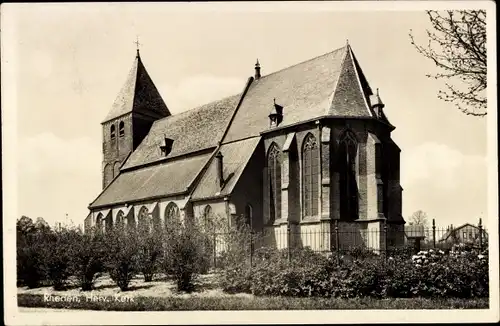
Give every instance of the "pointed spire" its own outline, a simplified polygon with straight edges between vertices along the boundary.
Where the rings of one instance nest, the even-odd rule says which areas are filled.
[[[116,98],[114,103],[104,122],[111,120],[127,113],[140,111],[142,113],[154,117],[163,117],[171,115],[169,111],[154,83],[151,79],[140,57],[139,50],[137,47],[137,53],[132,67],[125,82]]]
[[[385,105],[382,101],[379,95],[379,88],[376,89],[376,94],[370,96],[370,102],[371,106],[379,117],[382,115],[382,110],[385,106]]]
[[[257,59],[255,66],[255,74],[254,79],[256,80],[260,78],[261,77],[260,68],[260,64],[258,58]]]

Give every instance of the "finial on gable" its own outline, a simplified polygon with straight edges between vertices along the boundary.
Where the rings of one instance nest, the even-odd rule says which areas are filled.
[[[261,77],[260,68],[260,64],[258,58],[257,59],[255,66],[255,74],[254,79],[256,80],[260,78]]]
[[[385,105],[382,101],[379,95],[379,88],[376,88],[376,94],[370,96],[370,100],[371,106],[374,110],[378,117],[381,117],[382,113],[382,109],[386,106]]]
[[[346,46],[349,46],[349,41],[350,40],[346,39]]]

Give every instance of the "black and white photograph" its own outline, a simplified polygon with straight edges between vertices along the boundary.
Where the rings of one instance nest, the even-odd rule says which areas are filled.
[[[285,2],[5,3],[1,6],[1,67],[4,309],[6,325],[141,324],[433,322],[499,322],[496,3],[487,1],[438,2],[428,1],[361,1]]]

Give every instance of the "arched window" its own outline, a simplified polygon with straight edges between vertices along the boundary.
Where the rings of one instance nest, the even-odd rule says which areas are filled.
[[[245,219],[245,222],[251,229],[253,225],[252,220],[253,222],[253,213],[252,206],[249,204],[248,203],[245,207],[245,211],[244,215]]]
[[[112,124],[110,128],[111,140],[114,140],[116,137],[116,128],[114,124]]]
[[[140,209],[138,216],[138,224],[140,232],[148,232],[150,231],[152,226],[151,219],[148,209],[144,206]]]
[[[126,225],[128,230],[130,230],[135,229],[136,225],[136,221],[133,212],[131,213],[129,213],[128,217],[125,219],[127,220]]]
[[[303,200],[304,216],[316,216],[318,212],[319,177],[319,152],[316,139],[312,134],[308,134],[304,139],[302,151],[302,196]]]
[[[204,209],[203,216],[203,221],[205,229],[209,231],[214,231],[214,225],[213,214],[212,209],[210,205],[206,205]]]
[[[179,226],[180,220],[180,212],[178,207],[175,203],[171,202],[167,206],[165,210],[164,219],[164,224],[166,229],[171,228],[175,228]]]
[[[124,126],[124,122],[122,120],[119,124],[119,137],[123,137],[125,134]]]
[[[270,222],[273,222],[277,219],[281,218],[281,153],[277,145],[273,143],[270,148],[268,154],[267,162],[268,172],[268,176],[270,200]]]
[[[116,219],[116,223],[115,221],[116,226],[118,229],[122,229],[123,228],[125,224],[125,220],[123,211],[121,210],[117,212]]]
[[[113,175],[113,168],[112,164],[107,164],[104,166],[103,181],[103,187],[105,187],[110,183],[114,176]]]
[[[119,174],[120,166],[120,162],[115,162],[114,164],[113,173],[113,177],[115,177]]]
[[[340,187],[340,214],[342,219],[351,221],[358,218],[358,190],[356,178],[356,172],[357,142],[353,133],[347,130],[340,139],[339,149]]]
[[[96,231],[100,232],[104,230],[104,218],[102,213],[100,213],[97,215],[96,222]]]

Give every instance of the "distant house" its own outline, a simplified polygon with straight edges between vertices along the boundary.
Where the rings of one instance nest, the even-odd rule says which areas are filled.
[[[467,223],[461,226],[453,228],[453,227],[448,230],[442,237],[439,241],[441,243],[475,243],[479,242],[480,228],[477,226]],[[487,233],[483,228],[482,241],[487,241]]]

